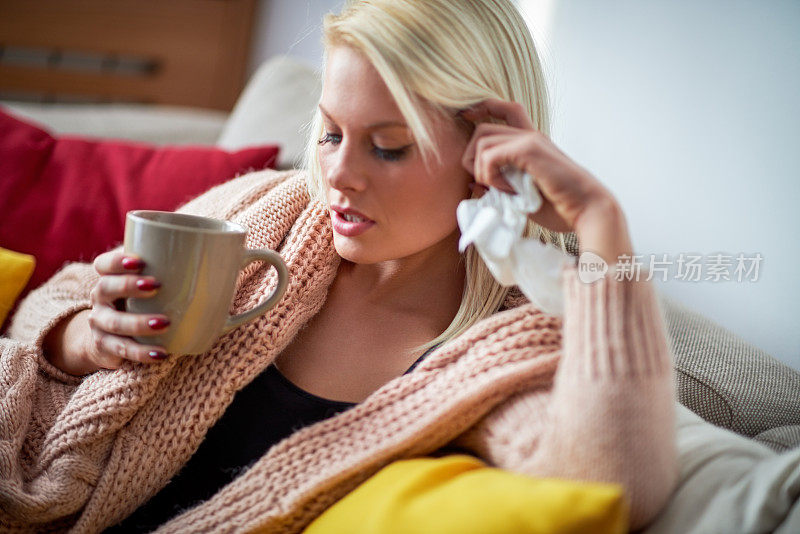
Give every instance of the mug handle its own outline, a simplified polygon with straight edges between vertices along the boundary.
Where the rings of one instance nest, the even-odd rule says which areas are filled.
[[[237,327],[250,321],[263,314],[274,306],[282,297],[288,285],[288,270],[280,255],[272,250],[263,249],[249,250],[245,251],[241,267],[242,269],[254,261],[263,261],[274,266],[278,273],[278,282],[277,286],[271,295],[267,299],[256,306],[252,309],[233,316],[228,317],[221,333],[225,334]]]

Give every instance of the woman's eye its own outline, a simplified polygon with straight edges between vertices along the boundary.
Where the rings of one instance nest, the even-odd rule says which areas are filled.
[[[386,149],[372,144],[371,152],[379,159],[387,161],[397,161],[403,158],[408,152],[412,144],[411,144],[394,149]],[[325,132],[323,136],[318,141],[318,145],[324,145],[330,143],[334,145],[339,145],[342,141],[342,135]]]
[[[397,161],[403,158],[407,153],[411,145],[407,145],[396,149],[384,149],[375,145],[371,151],[379,158],[388,161]]]
[[[326,132],[325,133],[322,138],[319,139],[318,142],[319,145],[323,145],[329,143],[329,142],[335,145],[341,143],[341,135],[337,134],[333,134]]]

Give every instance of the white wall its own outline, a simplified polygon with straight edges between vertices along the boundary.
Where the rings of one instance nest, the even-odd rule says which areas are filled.
[[[673,260],[679,252],[763,255],[758,282],[683,282],[671,278],[657,287],[794,367],[800,369],[800,95],[800,1],[697,0],[677,2],[673,0],[582,0],[562,1],[520,0],[538,32],[548,69],[555,116],[553,139],[564,151],[610,187],[626,211],[636,253],[668,253]]]
[[[345,0],[259,0],[254,28],[253,43],[249,69],[251,73],[264,61],[276,54],[287,54],[304,61],[316,68],[322,68],[321,26],[323,15],[328,12],[339,12]]]

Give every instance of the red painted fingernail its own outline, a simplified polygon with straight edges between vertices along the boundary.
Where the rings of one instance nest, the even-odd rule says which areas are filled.
[[[149,291],[157,289],[161,287],[161,283],[155,280],[141,279],[136,281],[136,284],[138,289],[145,291]]]
[[[165,318],[155,318],[148,320],[148,326],[152,329],[157,330],[165,328],[170,325],[170,320]]]
[[[127,270],[138,270],[144,268],[144,263],[141,259],[125,257],[121,262],[123,267]]]
[[[149,353],[148,351],[148,356],[154,359],[158,360],[162,360],[167,358],[167,354],[161,351],[150,351]]]

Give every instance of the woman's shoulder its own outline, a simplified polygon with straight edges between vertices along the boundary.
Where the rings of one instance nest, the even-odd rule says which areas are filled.
[[[273,191],[297,191],[301,193],[305,190],[305,172],[301,170],[283,170],[266,169],[240,175],[222,184],[217,185],[180,207],[177,212],[229,220],[234,218]]]

